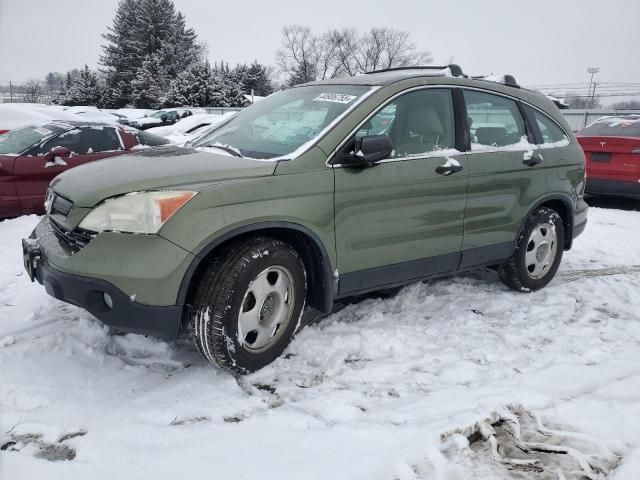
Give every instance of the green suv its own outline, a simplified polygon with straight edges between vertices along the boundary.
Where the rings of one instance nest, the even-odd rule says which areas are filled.
[[[330,312],[338,299],[482,267],[495,267],[502,281],[514,290],[527,291],[543,288],[555,274],[563,254],[586,226],[588,208],[583,199],[585,173],[584,154],[558,108],[547,97],[519,87],[510,75],[500,82],[466,77],[458,66],[392,69],[354,77],[307,83],[275,94],[233,116],[186,147],[163,146],[77,167],[52,180],[46,204],[47,214],[23,244],[25,268],[53,297],[84,308],[106,324],[124,331],[173,338],[188,327],[201,354],[213,364],[238,374],[254,371],[276,360],[301,326]]]

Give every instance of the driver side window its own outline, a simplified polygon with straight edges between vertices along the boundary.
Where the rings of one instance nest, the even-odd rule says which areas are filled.
[[[386,135],[391,139],[394,149],[390,158],[404,158],[419,157],[441,150],[455,148],[454,119],[452,96],[449,89],[425,89],[415,91],[402,95],[388,104],[366,122],[356,134],[356,139],[366,136],[379,135]]]

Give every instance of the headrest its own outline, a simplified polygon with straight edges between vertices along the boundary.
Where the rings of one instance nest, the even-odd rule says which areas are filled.
[[[410,111],[408,119],[408,130],[415,133],[423,135],[444,135],[444,129],[439,116],[435,109],[423,109],[415,108]]]

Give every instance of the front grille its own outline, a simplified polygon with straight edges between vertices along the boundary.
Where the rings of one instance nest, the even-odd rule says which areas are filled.
[[[68,216],[73,206],[73,202],[59,195],[54,193],[53,198],[51,202],[51,214],[59,214],[64,216]]]
[[[73,251],[78,251],[85,246],[92,240],[93,236],[90,232],[78,228],[71,231],[66,229],[54,220],[49,217],[49,221],[56,236],[66,247]]]

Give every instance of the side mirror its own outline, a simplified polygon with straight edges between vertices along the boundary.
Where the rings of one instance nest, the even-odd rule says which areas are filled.
[[[372,135],[363,137],[356,139],[353,151],[355,153],[342,154],[341,162],[344,166],[357,167],[368,167],[373,166],[378,162],[387,158],[391,155],[394,149],[391,139],[386,135]]]
[[[53,159],[56,157],[66,158],[71,156],[71,152],[69,148],[61,146],[56,146],[58,147],[54,147],[44,156],[48,159]]]
[[[162,122],[164,122],[168,121],[169,118],[167,114],[162,114],[160,118]]]

